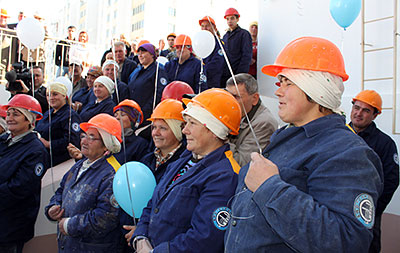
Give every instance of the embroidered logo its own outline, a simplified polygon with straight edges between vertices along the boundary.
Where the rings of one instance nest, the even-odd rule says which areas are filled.
[[[160,82],[162,85],[166,85],[167,84],[167,80],[164,78],[160,78]]]
[[[35,165],[35,169],[34,170],[35,174],[39,177],[43,174],[44,170],[44,167],[42,163],[39,163]]]
[[[78,123],[76,122],[75,121],[72,125],[72,129],[76,132],[79,132],[80,131],[80,127]]]
[[[221,56],[223,56],[223,53],[221,48],[219,51],[218,49],[218,54]]]
[[[395,152],[393,156],[394,161],[398,166],[399,164],[398,154],[396,153]]]
[[[213,212],[212,217],[213,222],[216,228],[220,230],[226,230],[228,226],[229,221],[231,217],[231,210],[227,207],[220,207]]]
[[[354,203],[353,210],[355,216],[363,225],[369,229],[373,228],[375,216],[375,209],[372,197],[369,194],[363,193],[359,195],[355,199]]]
[[[114,194],[112,194],[110,198],[110,204],[115,208],[119,208],[119,205],[116,199]]]
[[[200,81],[205,82],[207,81],[207,79],[206,75],[202,74],[200,76]]]

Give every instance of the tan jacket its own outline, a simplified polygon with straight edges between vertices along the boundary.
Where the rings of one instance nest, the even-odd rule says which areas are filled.
[[[229,139],[231,151],[233,152],[234,159],[238,162],[241,167],[247,164],[251,160],[250,155],[253,152],[259,152],[258,148],[251,131],[246,118],[243,118],[240,127],[239,134],[238,136],[234,136]],[[252,111],[249,112],[249,117],[256,136],[263,151],[270,142],[270,136],[274,133],[278,126],[278,123],[271,113],[260,101],[259,106],[253,114],[252,112],[255,108],[253,107]]]

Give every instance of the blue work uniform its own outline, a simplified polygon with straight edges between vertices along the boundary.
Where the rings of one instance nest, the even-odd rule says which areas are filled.
[[[35,132],[30,132],[17,142],[8,147],[8,143],[9,133],[3,134],[0,138],[0,213],[0,244],[24,243],[34,237],[34,227],[40,205],[41,189],[41,180],[49,166],[48,155],[46,149]]]
[[[104,156],[97,161],[92,165],[77,178],[78,173],[83,163],[87,158],[82,159],[72,166],[72,167],[64,176],[54,196],[50,199],[50,203],[45,209],[45,214],[49,220],[52,220],[48,214],[48,210],[54,205],[59,205],[65,210],[64,217],[69,218],[67,225],[68,235],[64,235],[59,232],[58,239],[58,248],[59,252],[102,252],[106,253],[113,252],[117,252],[119,242],[121,234],[118,226],[119,222],[118,217],[119,209],[114,201],[112,186],[115,170],[110,160],[115,159],[112,155],[108,157]]]
[[[233,167],[237,166],[235,160],[227,158],[232,156],[229,145],[225,144],[207,155],[190,168],[171,185],[171,181],[177,176],[178,172],[186,166],[194,155],[189,151],[184,151],[179,159],[168,165],[166,173],[154,190],[152,198],[143,212],[133,236],[145,236],[150,240],[155,252],[223,252],[223,237],[227,224],[226,220],[221,219],[222,213],[227,214],[228,201],[233,195],[237,180]]]
[[[50,131],[51,131],[52,165],[54,166],[59,164],[71,158],[67,149],[68,144],[71,143],[79,148],[80,144],[80,129],[79,125],[81,121],[79,116],[72,108],[70,111],[70,107],[67,103],[55,113],[53,108],[52,108],[44,114],[43,119],[37,122],[35,130],[40,133],[41,137],[48,141],[50,140]],[[51,130],[49,130],[50,120],[51,118]],[[71,117],[71,121],[69,120]]]
[[[201,69],[201,61],[192,55],[182,64],[179,64],[179,57],[170,61],[165,64],[165,69],[167,73],[169,81],[181,81],[185,82],[191,86],[195,93],[199,93],[199,86],[201,91],[208,89],[207,82],[207,78],[205,74],[206,72],[205,68],[203,68],[203,72],[202,76],[200,75]]]
[[[223,41],[225,42],[225,47],[228,58],[234,75],[241,73],[248,73],[250,67],[252,56],[252,39],[250,34],[247,30],[243,29],[239,25],[232,31],[227,31],[223,37]],[[226,63],[224,66],[224,73],[222,79],[223,79],[222,84],[221,82],[222,87],[226,87],[226,80],[228,80],[231,74]]]
[[[157,65],[156,62],[152,62],[147,68],[143,68],[141,65],[136,68],[132,75],[128,85],[130,95],[130,99],[136,101],[140,106],[142,110],[144,116],[144,120],[140,127],[147,125],[151,122],[145,120],[150,118],[153,109],[153,105],[155,86],[155,78]],[[161,100],[163,90],[168,83],[168,79],[165,71],[163,67],[159,65],[158,71],[158,75],[156,97],[156,101],[155,105],[157,105]]]
[[[128,87],[126,83],[121,81],[117,79],[117,89],[116,88],[113,94],[112,93],[112,98],[115,104],[117,105],[121,102],[126,99],[129,99],[129,91]],[[117,92],[118,90],[118,95],[117,97]]]
[[[81,110],[85,107],[90,103],[96,100],[96,98],[93,92],[93,89],[91,88],[89,89],[88,87],[84,87],[80,89],[72,96],[72,102],[78,102],[82,103],[82,107]]]
[[[221,88],[221,79],[224,70],[225,60],[223,54],[223,52],[218,41],[220,41],[222,45],[224,43],[219,38],[215,38],[215,46],[213,52],[207,57],[203,60],[205,65],[207,81],[207,84],[208,88]]]
[[[107,98],[100,102],[94,101],[90,103],[83,109],[79,115],[81,119],[81,122],[87,122],[93,117],[101,113],[105,113],[110,115],[113,116],[113,109],[115,106],[115,104],[111,97],[112,96],[107,97]]]
[[[148,141],[143,138],[132,133],[130,136],[125,135],[125,143],[121,145],[121,150],[118,154],[114,154],[115,157],[121,165],[125,163],[126,158],[126,162],[133,161],[138,161],[144,156],[148,153]]]
[[[125,58],[122,68],[121,73],[120,79],[123,83],[127,84],[129,81],[129,76],[134,70],[137,66],[137,63],[134,61],[128,58]]]
[[[373,121],[367,128],[362,131],[357,133],[378,155],[382,163],[384,179],[384,185],[382,195],[379,197],[376,212],[375,222],[373,230],[374,237],[369,252],[381,252],[381,231],[380,227],[382,214],[389,203],[399,184],[399,168],[397,147],[394,141],[387,135],[377,128],[375,123]],[[353,126],[351,122],[349,126]]]
[[[253,193],[246,186],[244,180],[249,169],[249,164],[241,168],[235,197],[232,201],[232,216],[225,237],[225,252],[367,252],[372,238],[372,231],[376,202],[382,190],[383,182],[379,157],[367,146],[363,140],[346,127],[344,117],[336,114],[332,114],[317,119],[301,127],[284,127],[276,131],[271,138],[271,142],[263,152],[263,156],[273,162],[279,170],[279,174],[271,176]]]

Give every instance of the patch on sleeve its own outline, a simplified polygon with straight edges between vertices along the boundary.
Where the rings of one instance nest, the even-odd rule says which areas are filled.
[[[207,79],[206,75],[202,73],[200,76],[200,81],[205,82],[207,81]]]
[[[167,83],[167,82],[166,78],[162,78],[164,77],[160,78],[160,82],[162,85],[166,85]]]
[[[223,56],[223,54],[222,49],[219,49],[218,52],[219,55],[222,56]]]
[[[220,207],[213,212],[212,217],[213,222],[216,228],[220,230],[226,230],[228,226],[229,221],[231,217],[231,210],[227,207]]]
[[[37,163],[35,166],[35,167],[34,171],[37,176],[39,177],[43,174],[44,170],[44,165],[41,163]]]
[[[119,206],[118,202],[117,202],[114,194],[112,194],[110,198],[110,204],[115,208],[119,208]]]
[[[375,210],[374,203],[372,198],[369,194],[363,193],[359,195],[355,199],[354,203],[353,210],[355,216],[363,225],[369,229],[373,228],[375,216]]]
[[[72,125],[72,129],[76,132],[79,132],[80,131],[80,127],[78,123],[76,122],[75,121]]]
[[[395,152],[393,156],[394,162],[398,165],[399,165],[398,154],[396,153]]]

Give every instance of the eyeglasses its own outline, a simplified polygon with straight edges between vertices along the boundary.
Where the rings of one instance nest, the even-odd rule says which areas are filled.
[[[92,135],[88,135],[84,133],[83,132],[80,136],[81,140],[82,139],[88,138],[86,139],[90,142],[92,142],[96,140],[101,140],[101,138],[96,138]]]

